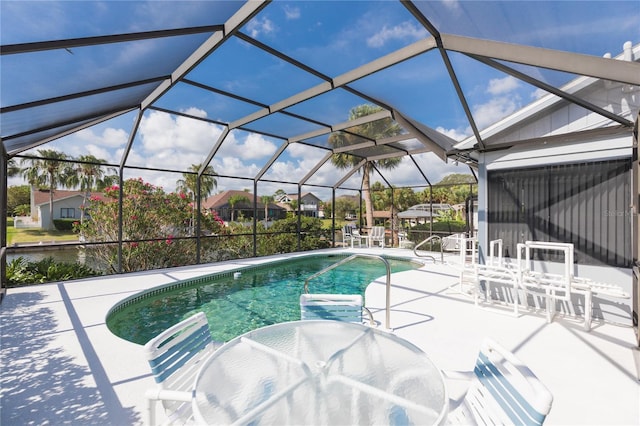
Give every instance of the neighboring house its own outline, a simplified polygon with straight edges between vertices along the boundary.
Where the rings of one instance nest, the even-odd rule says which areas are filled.
[[[84,199],[84,192],[80,191],[72,191],[55,189],[53,195],[53,219],[80,219],[81,209]],[[32,189],[31,194],[31,217],[38,223],[40,227],[47,227],[49,222],[49,190]]]
[[[452,211],[453,209],[451,205],[444,203],[427,203],[425,204],[420,204],[412,206],[408,209],[397,214],[396,216],[404,222],[408,222],[410,226],[414,226],[420,223],[422,224],[430,222],[432,220],[437,221],[442,213],[448,211]]]
[[[632,199],[632,161],[634,138],[632,124],[639,119],[640,101],[640,88],[587,77],[579,77],[559,88],[563,92],[586,100],[591,104],[581,107],[553,94],[546,95],[481,132],[484,147],[478,146],[474,137],[455,145],[458,152],[468,154],[478,162],[478,239],[480,262],[486,262],[490,240],[503,240],[503,257],[517,258],[517,244],[530,240],[574,243],[577,275],[621,285],[630,292],[631,286],[633,204],[638,202]],[[640,45],[625,44],[623,54],[615,60],[640,61]],[[554,260],[543,254],[540,261]]]
[[[335,202],[336,206],[339,205],[341,200],[347,201],[350,205],[357,206],[353,209],[350,209],[344,212],[344,217],[337,217],[337,219],[343,219],[352,221],[358,219],[358,211],[361,201],[360,197],[355,195],[342,195],[335,198]],[[332,212],[331,209],[328,213],[328,217],[332,217]]]
[[[320,207],[319,207],[322,202],[319,198],[312,193],[308,192],[301,195],[298,205],[300,211],[303,216],[314,217],[319,217]],[[292,202],[298,200],[298,194],[286,194],[278,200],[279,204],[284,208],[284,204],[288,204]],[[296,210],[289,207],[289,210]]]
[[[387,226],[387,224],[391,219],[391,212],[388,210],[376,210],[373,212],[374,226]]]
[[[255,210],[257,220],[264,220],[265,212],[265,207],[259,197],[254,209],[254,194],[245,191],[233,190],[228,190],[212,196],[202,201],[202,208],[216,213],[223,221],[227,222],[231,221],[232,212],[234,220],[238,220],[239,216],[245,219],[253,219]],[[267,213],[268,219],[273,220],[281,219],[286,217],[286,210],[275,203],[269,203],[267,207]],[[238,202],[232,207],[229,201],[232,196],[245,197],[247,200]]]

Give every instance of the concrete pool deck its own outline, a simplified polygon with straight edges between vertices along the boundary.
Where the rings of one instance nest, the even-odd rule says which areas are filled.
[[[144,390],[154,386],[141,346],[123,340],[113,335],[106,327],[105,317],[110,308],[126,297],[151,287],[197,276],[281,258],[275,257],[247,259],[214,264],[96,278],[10,289],[0,307],[2,369],[0,379],[2,395],[0,425],[90,424],[121,425],[142,424],[145,418]],[[639,350],[634,346],[635,336],[631,324],[612,324],[595,318],[591,332],[585,332],[579,319],[561,316],[547,325],[544,315],[526,311],[516,319],[508,309],[475,307],[473,300],[455,289],[458,282],[457,255],[445,258],[445,264],[428,264],[419,269],[391,275],[391,325],[395,333],[422,348],[441,369],[471,371],[482,338],[490,336],[517,354],[551,390],[555,400],[546,424],[563,425],[639,425],[640,420]],[[384,280],[377,280],[368,287],[365,300],[378,322],[384,323]],[[388,249],[333,249],[322,252],[334,253],[339,251],[414,257],[412,250]],[[460,390],[454,382],[449,389],[455,399]],[[286,256],[304,256],[309,252]]]

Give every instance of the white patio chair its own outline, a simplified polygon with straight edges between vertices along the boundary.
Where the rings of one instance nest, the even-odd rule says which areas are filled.
[[[331,294],[309,294],[303,293],[300,297],[301,320],[333,320],[347,322],[364,323],[363,311],[367,313],[370,325],[375,325],[372,313],[363,304],[363,299],[361,295]]]
[[[144,347],[147,358],[157,385],[156,389],[149,389],[145,394],[148,402],[147,409],[148,423],[155,426],[155,403],[160,400],[168,417],[166,424],[183,424],[191,418],[192,414],[191,406],[192,394],[195,378],[201,362],[216,350],[221,344],[213,341],[205,314],[200,312],[171,327],[149,341]]]
[[[370,231],[369,236],[369,247],[373,247],[375,242],[378,242],[381,248],[384,248],[385,242],[385,228],[382,226],[373,226]]]
[[[361,245],[361,240],[362,242],[361,236],[358,230],[355,226],[351,225],[346,225],[342,227],[343,239],[343,245],[346,246],[350,245],[353,248],[356,244],[359,248]]]
[[[482,344],[479,352],[469,388],[461,401],[452,401],[447,419],[449,424],[480,424],[485,425],[492,424],[515,425],[542,425],[551,408],[553,396],[544,384],[512,353],[488,337]],[[446,378],[456,378],[455,374],[444,372]]]

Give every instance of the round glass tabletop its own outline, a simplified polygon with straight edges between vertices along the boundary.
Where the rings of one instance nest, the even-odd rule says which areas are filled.
[[[196,421],[208,424],[246,424],[254,420],[269,424],[438,424],[446,416],[447,396],[442,374],[423,351],[409,342],[390,333],[358,324],[334,321],[295,321],[269,326],[252,331],[229,342],[216,351],[202,366],[195,383],[194,414]]]

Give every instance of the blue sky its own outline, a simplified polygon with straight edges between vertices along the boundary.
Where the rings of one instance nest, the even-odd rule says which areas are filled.
[[[274,1],[242,29],[244,33],[333,78],[428,36],[428,34],[398,1]],[[471,2],[449,0],[417,3],[419,8],[441,32],[601,56],[607,52],[618,55],[624,42],[640,43],[640,8],[637,1]],[[239,2],[96,2],[18,2],[2,0],[0,16],[2,44],[7,44],[210,24],[216,19],[227,19]],[[71,58],[67,52],[54,51],[38,54],[33,63],[23,58],[2,59],[2,107],[55,95],[60,91],[104,81],[116,85],[123,76],[131,78],[181,62],[179,46],[200,44],[202,36],[193,36],[184,40],[110,45],[100,49],[76,48]],[[469,125],[439,55],[435,50],[353,83],[353,87],[397,108],[405,114],[459,141],[470,134]],[[239,39],[231,40],[208,58],[187,78],[270,105],[319,83],[320,79],[273,58]],[[144,117],[127,164],[134,166],[180,170],[203,161],[221,130],[221,126],[149,110]],[[463,55],[452,53],[450,58],[480,130],[528,104],[542,95],[538,89],[473,61]],[[284,141],[252,133],[234,131],[211,162],[217,173],[251,178],[260,171]],[[129,114],[45,145],[74,156],[89,154],[117,164],[126,145],[135,115]],[[255,107],[179,84],[156,105],[227,123],[256,111]],[[294,106],[288,110],[329,124],[346,121],[350,109],[364,101],[345,91],[337,91]],[[299,181],[322,157],[325,151],[292,143],[264,177],[268,179]],[[426,154],[416,157],[431,183],[437,183],[447,172],[468,173],[466,166],[453,166]],[[303,133],[315,127],[293,120],[272,118],[251,123],[248,127],[261,130],[286,129],[287,137]],[[422,180],[409,160],[386,176],[396,187]],[[180,175],[132,170],[126,177],[142,177],[171,191]],[[575,76],[522,67],[518,68],[550,84],[560,86]],[[311,182],[331,185],[343,174],[328,165],[319,170]],[[233,182],[221,178],[218,190],[252,188],[251,181]],[[270,193],[284,185],[263,183],[258,191]],[[307,188],[324,199],[329,191]],[[359,187],[357,175],[347,185]],[[46,70],[36,67],[46,60]],[[168,54],[157,56],[159,48]],[[73,69],[64,65],[72,60]]]

